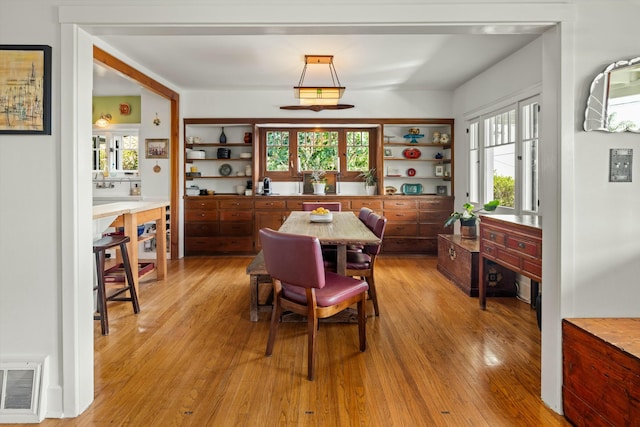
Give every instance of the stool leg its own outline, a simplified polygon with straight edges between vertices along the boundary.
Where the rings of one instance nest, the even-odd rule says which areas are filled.
[[[97,278],[98,284],[97,283],[98,297],[98,311],[100,316],[102,335],[108,335],[109,333],[107,307],[106,292],[104,279],[105,259],[105,254],[103,250],[95,253],[96,259]]]
[[[134,313],[139,313],[140,309],[134,282],[133,277],[132,266],[129,259],[127,248],[125,243],[120,245],[122,258],[129,290],[134,311]],[[137,242],[132,242],[132,244],[137,244]],[[136,265],[136,274],[138,273]]]

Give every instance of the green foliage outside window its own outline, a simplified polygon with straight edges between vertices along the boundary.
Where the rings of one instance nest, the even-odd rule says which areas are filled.
[[[331,131],[317,132],[298,132],[298,154],[300,167],[301,171],[311,171],[315,170],[332,171],[337,170],[338,146],[338,132]]]
[[[502,176],[494,174],[493,185],[493,198],[500,201],[500,206],[509,207],[515,207],[515,181],[513,177],[509,176]]]
[[[266,133],[267,159],[267,171],[288,171],[289,167],[289,132],[283,131],[270,131]]]
[[[370,169],[369,160],[369,131],[349,131],[347,134],[347,171],[365,171]]]

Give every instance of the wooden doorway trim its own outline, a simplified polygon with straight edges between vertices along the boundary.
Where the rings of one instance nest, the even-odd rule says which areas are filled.
[[[178,217],[179,213],[178,205],[179,181],[178,177],[179,165],[179,94],[155,80],[94,45],[93,48],[93,56],[94,60],[132,79],[145,88],[158,95],[170,101],[171,105],[170,132],[170,222],[170,251],[171,259],[178,259],[179,225]]]

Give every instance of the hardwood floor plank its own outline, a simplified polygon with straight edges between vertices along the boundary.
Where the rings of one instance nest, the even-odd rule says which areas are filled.
[[[285,322],[280,325],[272,357],[264,356],[271,313],[259,312],[259,322],[249,322],[249,285],[245,269],[250,257],[194,257],[169,262],[167,278],[161,281],[143,280],[140,286],[141,313],[134,315],[128,303],[110,303],[110,336],[101,336],[99,322],[95,322],[95,401],[78,419],[46,419],[41,426],[344,426],[566,426],[570,425],[540,401],[540,338],[534,310],[513,298],[492,298],[487,311],[478,310],[477,299],[468,297],[437,271],[435,257],[413,258],[380,257],[376,262],[376,279],[381,316],[367,318],[367,352],[359,352],[357,324],[321,323],[318,336],[317,373],[315,382],[306,380],[307,325],[303,322]]]

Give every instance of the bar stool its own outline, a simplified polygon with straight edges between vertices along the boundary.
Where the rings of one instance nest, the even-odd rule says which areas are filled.
[[[98,291],[98,295],[97,306],[99,315],[94,316],[94,320],[101,320],[102,335],[109,335],[107,301],[131,301],[133,306],[134,313],[138,314],[140,310],[133,279],[133,275],[126,245],[130,240],[129,236],[115,235],[109,235],[93,242],[93,253],[95,254],[97,274],[97,285],[93,289]],[[120,247],[126,279],[125,286],[117,290],[108,297],[106,293],[105,278],[105,250],[118,246]],[[118,296],[129,290],[130,297],[122,296]]]

